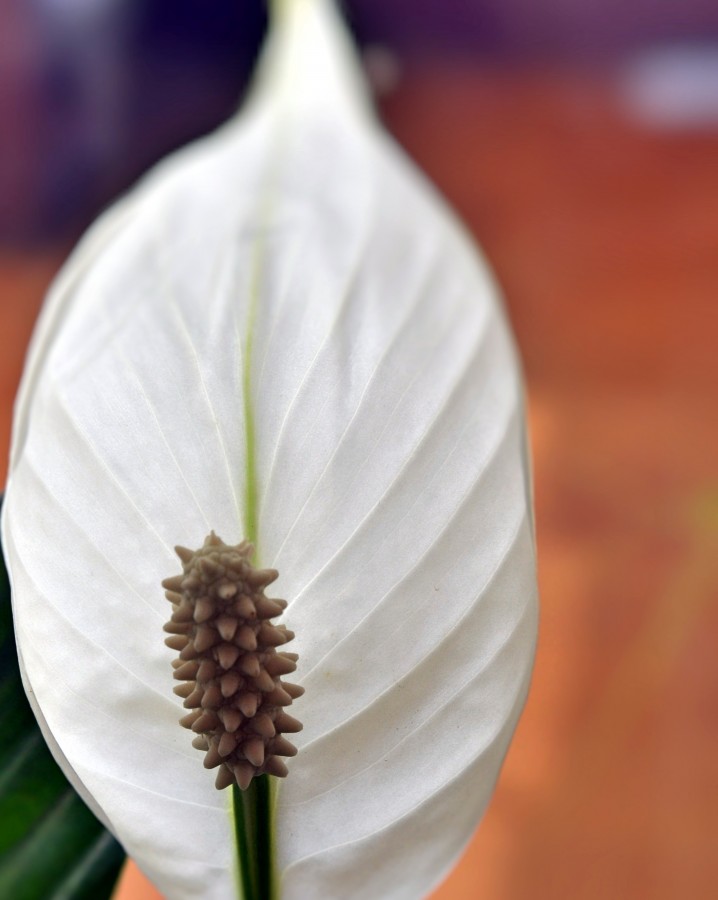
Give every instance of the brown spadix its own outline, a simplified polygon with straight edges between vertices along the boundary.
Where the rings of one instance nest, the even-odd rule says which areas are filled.
[[[176,547],[184,573],[166,578],[163,583],[174,609],[165,631],[171,635],[164,642],[180,654],[180,661],[173,661],[175,678],[186,683],[175,689],[191,712],[180,719],[180,724],[194,732],[193,746],[205,752],[205,768],[217,768],[216,787],[222,789],[234,783],[246,790],[254,776],[266,773],[284,777],[288,770],[279,757],[294,757],[297,749],[281,734],[300,731],[301,723],[283,711],[303,690],[296,685],[282,682],[281,676],[296,671],[296,655],[275,649],[293,639],[294,633],[268,621],[286,608],[286,601],[264,597],[264,588],[279,576],[275,569],[255,569],[251,562],[253,547],[246,540],[235,546],[227,545],[212,532],[198,551]]]

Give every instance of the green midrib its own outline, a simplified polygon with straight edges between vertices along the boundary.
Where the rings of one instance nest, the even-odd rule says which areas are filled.
[[[255,545],[255,563],[259,559],[258,537],[258,509],[257,486],[256,442],[255,417],[251,394],[251,374],[253,351],[253,334],[256,320],[258,283],[258,272],[255,272],[252,284],[247,326],[247,334],[243,358],[243,406],[245,426],[246,461],[244,508],[245,537]]]
[[[243,900],[277,900],[274,863],[272,780],[267,774],[254,778],[245,792],[236,785],[232,786],[232,819],[234,828],[239,869],[239,879]],[[255,328],[261,281],[261,266],[264,247],[263,230],[258,239],[253,262],[243,359],[242,380],[246,459],[244,498],[244,537],[255,546],[254,563],[258,566],[260,561],[258,519],[259,515],[255,415],[252,399],[252,369]],[[269,203],[266,195],[262,219],[267,220]]]

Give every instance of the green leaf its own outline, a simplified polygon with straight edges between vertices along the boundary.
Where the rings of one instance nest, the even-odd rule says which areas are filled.
[[[10,590],[3,557],[0,551],[0,732],[4,736],[0,748],[0,896],[17,900],[98,900],[110,896],[124,858],[122,847],[95,818],[70,785],[50,754],[25,696],[18,666],[10,602]]]

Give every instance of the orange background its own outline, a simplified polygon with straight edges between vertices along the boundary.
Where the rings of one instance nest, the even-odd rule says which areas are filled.
[[[718,550],[718,353],[718,131],[650,132],[623,115],[609,73],[505,72],[425,64],[408,70],[399,88],[384,104],[386,122],[467,221],[499,274],[525,362],[533,438],[542,612],[541,631],[532,692],[491,806],[465,857],[432,900],[713,900],[718,882]],[[0,312],[4,352],[0,360],[0,445],[8,445],[11,404],[27,339],[44,290],[65,252],[57,250],[0,255]],[[116,900],[148,900],[160,896],[129,866]]]

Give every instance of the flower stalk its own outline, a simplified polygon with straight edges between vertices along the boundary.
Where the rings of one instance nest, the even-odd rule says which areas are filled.
[[[274,846],[273,795],[276,789],[271,776],[261,775],[253,779],[246,790],[242,790],[235,784],[232,788],[232,805],[240,882],[243,900],[278,900],[276,869],[274,861]]]
[[[285,777],[289,771],[280,757],[295,756],[296,748],[282,734],[301,731],[301,723],[284,711],[304,689],[281,678],[295,670],[297,655],[276,650],[293,639],[294,633],[269,621],[286,609],[286,601],[267,598],[263,590],[279,576],[275,569],[257,569],[251,563],[255,547],[246,540],[235,546],[226,545],[213,531],[197,552],[180,546],[175,549],[183,564],[183,573],[163,580],[166,597],[172,604],[172,615],[164,630],[170,634],[165,643],[180,654],[173,662],[175,678],[183,682],[174,689],[190,711],[179,722],[197,734],[191,745],[205,753],[204,768],[217,769],[216,788],[233,787],[234,819],[241,882],[245,900],[272,900],[271,791],[268,775]]]

